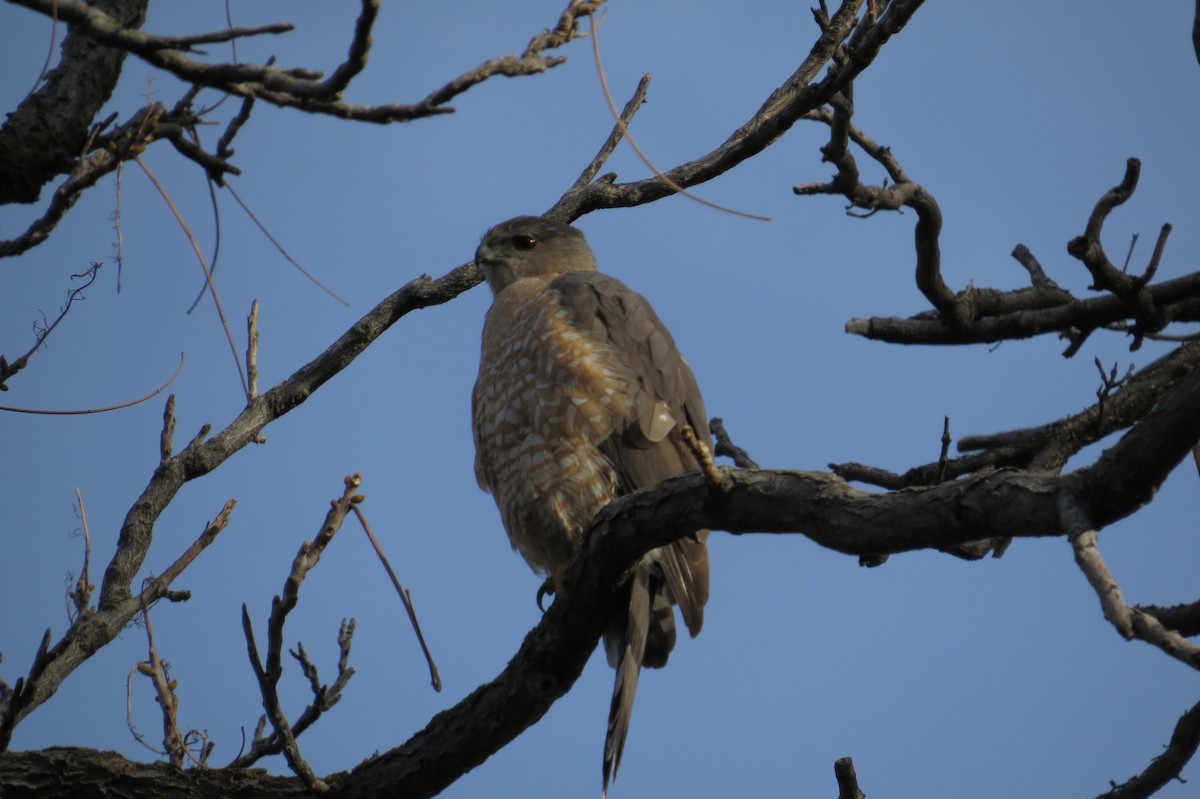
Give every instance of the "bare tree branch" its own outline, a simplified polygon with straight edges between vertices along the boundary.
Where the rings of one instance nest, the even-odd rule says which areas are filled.
[[[1012,254],[1029,272],[1033,287],[1015,291],[970,288],[954,295],[941,279],[938,241],[942,217],[935,201],[922,187],[908,179],[891,150],[878,144],[849,121],[854,111],[849,88],[828,101],[832,108],[814,109],[803,116],[830,126],[831,142],[822,149],[824,160],[833,162],[839,171],[830,182],[797,185],[793,190],[798,195],[839,194],[850,200],[847,214],[860,207],[872,213],[912,206],[919,216],[915,228],[917,285],[936,310],[905,319],[891,318],[853,319],[846,324],[846,332],[893,343],[918,344],[968,344],[1020,339],[1058,330],[1073,341],[1065,355],[1073,355],[1093,329],[1118,325],[1133,316],[1135,324],[1127,328],[1134,336],[1131,349],[1137,349],[1145,335],[1155,335],[1171,321],[1200,321],[1200,272],[1152,286],[1171,226],[1164,224],[1148,265],[1141,275],[1131,276],[1113,266],[1100,241],[1103,225],[1111,211],[1130,197],[1136,187],[1141,162],[1130,158],[1122,183],[1101,196],[1090,216],[1084,234],[1068,243],[1068,251],[1085,264],[1094,277],[1093,289],[1109,291],[1109,296],[1079,301],[1048,278],[1033,254],[1022,244]],[[894,184],[879,187],[862,185],[855,160],[848,146],[852,141],[886,169]]]
[[[47,76],[47,85],[25,101],[0,129],[0,203],[37,201],[41,187],[63,171],[70,175],[55,191],[43,215],[18,237],[0,242],[0,258],[20,254],[45,240],[84,191],[157,139],[166,139],[185,157],[197,163],[219,184],[226,173],[241,174],[229,161],[231,138],[246,120],[254,99],[339,118],[379,123],[405,121],[454,112],[444,104],[471,87],[500,74],[509,77],[537,74],[564,62],[566,57],[547,57],[545,51],[563,46],[578,36],[576,17],[594,11],[603,1],[570,0],[554,28],[535,34],[522,54],[494,58],[448,82],[418,103],[363,106],[346,103],[340,95],[366,66],[380,0],[362,0],[347,58],[326,81],[312,70],[239,63],[202,63],[186,56],[197,43],[229,41],[252,34],[281,33],[292,28],[288,23],[180,37],[163,37],[140,31],[148,0],[108,0],[91,4],[66,0],[8,0],[70,25],[61,65]],[[170,112],[158,103],[145,107],[108,137],[97,136],[103,126],[91,127],[92,118],[111,94],[127,51],[193,85],[191,92]],[[189,105],[202,86],[243,97],[245,102],[219,142],[216,154],[208,153],[183,135],[198,122]]]
[[[1011,467],[1040,471],[1056,471],[1075,453],[1115,432],[1132,426],[1148,413],[1163,393],[1200,367],[1200,345],[1194,342],[1176,349],[1134,374],[1116,393],[1078,413],[1041,426],[985,435],[973,435],[960,438],[957,449],[964,452],[979,451],[948,460],[945,469],[945,476],[955,478],[989,469]],[[930,462],[910,469],[901,475],[856,463],[830,464],[830,470],[845,479],[863,482],[894,490],[936,484],[940,465],[936,462]]]
[[[268,649],[265,663],[259,656],[248,609],[243,603],[242,622],[251,664],[259,686],[264,708],[274,730],[274,738],[292,770],[313,792],[324,793],[329,789],[327,783],[316,775],[309,763],[301,755],[297,742],[298,733],[288,721],[282,708],[277,686],[282,675],[283,630],[288,616],[298,603],[300,588],[309,571],[317,565],[325,549],[330,543],[354,505],[360,500],[357,491],[361,484],[361,475],[345,477],[343,495],[333,501],[318,533],[311,542],[303,542],[295,558],[281,594],[274,597],[268,624]],[[308,664],[306,656],[296,656],[312,682],[316,683],[315,668]],[[318,685],[314,691],[319,697],[321,692]]]
[[[67,178],[55,191],[44,214],[22,234],[16,238],[0,242],[0,257],[10,257],[24,252],[45,240],[86,189],[90,188],[102,178],[115,170],[124,161],[133,158],[151,141],[155,126],[166,110],[161,104],[152,104],[141,109],[129,120],[107,137],[107,146],[91,151],[90,155],[78,159]],[[13,168],[3,163],[5,159],[0,159],[0,168]]]
[[[300,758],[294,738],[336,701],[352,670],[347,665],[352,622],[340,630],[338,680],[328,689],[302,647],[292,652],[315,697],[293,725],[283,715],[275,687],[282,669],[283,622],[323,544],[305,547],[273,608],[264,661],[245,618],[248,645],[274,735],[256,735],[250,752],[233,763],[245,767],[264,755],[283,750],[300,781],[199,769],[182,788],[168,769],[72,751],[76,768],[87,770],[69,789],[114,781],[163,796],[201,783],[222,794],[289,795],[327,791],[338,796],[433,796],[535,723],[577,680],[620,593],[621,577],[646,551],[704,527],[733,531],[800,534],[836,551],[878,564],[890,554],[932,548],[974,558],[1014,537],[1064,536],[1120,633],[1149,642],[1200,669],[1200,649],[1183,638],[1200,627],[1195,608],[1129,607],[1098,552],[1095,533],[1143,506],[1200,438],[1200,342],[1192,342],[1127,378],[1108,377],[1095,406],[1046,426],[960,440],[959,449],[982,451],[950,459],[948,419],[938,460],[900,475],[851,464],[833,468],[840,474],[910,489],[881,494],[860,491],[835,474],[717,467],[707,458],[703,469],[616,501],[597,516],[555,602],[498,677],[434,718],[405,744],[325,782]],[[1012,254],[1028,273],[1032,287],[1015,292],[983,290],[950,291],[940,273],[940,210],[932,195],[908,178],[896,157],[853,125],[853,81],[922,4],[917,0],[872,3],[863,15],[862,0],[848,0],[834,13],[815,11],[822,33],[806,61],[749,120],[710,153],[665,172],[674,186],[693,186],[731,169],[777,140],[799,118],[815,119],[831,127],[824,155],[838,170],[829,184],[810,184],[798,193],[840,193],[868,212],[905,206],[915,209],[917,283],[936,311],[910,320],[868,320],[856,332],[876,335],[876,324],[905,323],[899,340],[956,343],[1065,331],[1075,350],[1095,327],[1133,322],[1134,344],[1175,320],[1200,319],[1200,274],[1152,285],[1169,230],[1165,225],[1146,267],[1138,276],[1115,270],[1099,242],[1104,220],[1136,188],[1136,162],[1131,161],[1122,184],[1103,196],[1071,249],[1109,296],[1080,302],[1053,282],[1027,247]],[[165,410],[159,464],[125,519],[93,613],[82,613],[57,643],[47,631],[28,675],[11,688],[0,682],[0,751],[8,744],[14,725],[51,695],[75,668],[115,637],[135,613],[160,598],[180,598],[169,586],[226,525],[232,502],[166,572],[135,595],[131,582],[143,567],[157,520],[185,483],[209,473],[302,402],[410,311],[446,302],[480,282],[474,266],[465,263],[436,280],[422,275],[377,305],[316,358],[264,393],[249,389],[243,411],[211,438],[209,425],[173,455],[174,397]],[[190,94],[172,111],[148,108],[136,126],[126,122],[77,164],[42,220],[9,246],[29,247],[47,235],[85,186],[86,164],[97,158],[96,180],[157,138],[166,138],[219,182],[232,154],[229,145],[256,98],[317,113],[380,122],[444,113],[449,99],[494,75],[531,75],[563,61],[543,54],[576,38],[576,19],[599,4],[571,0],[555,28],[538,34],[521,55],[490,60],[410,106],[350,106],[340,96],[366,64],[379,0],[363,0],[346,59],[327,80],[307,70],[236,64],[202,64],[183,55],[198,44],[284,30],[280,25],[185,37],[156,37],[115,21],[114,3],[14,0],[44,13],[58,13],[78,31],[179,74],[203,75],[210,85],[246,98],[213,155],[185,135],[195,123]],[[620,124],[549,214],[568,221],[596,209],[651,203],[675,190],[659,177],[623,184],[599,172],[622,135]],[[1166,754],[1109,796],[1144,796],[1179,774],[1200,740],[1200,704],[1180,720]],[[0,782],[61,763],[55,751],[0,757]],[[1067,459],[1088,443],[1128,427],[1120,441],[1091,465],[1059,476]],[[879,162],[894,185],[863,187],[851,144]],[[862,797],[848,757],[834,765],[841,796]],[[720,450],[745,466],[753,463],[713,421]],[[645,98],[645,77],[621,116],[627,125]],[[349,482],[342,503],[337,523],[355,500]],[[318,538],[326,544],[336,526],[331,521]]]
[[[375,796],[384,787],[410,797],[432,796],[536,721],[574,683],[600,636],[608,606],[616,600],[623,571],[650,549],[687,535],[697,525],[736,532],[800,532],[822,545],[847,554],[896,553],[932,546],[948,547],[991,536],[1060,536],[1067,530],[1060,511],[1061,497],[1069,495],[1081,513],[1107,524],[1138,509],[1144,501],[1145,484],[1100,463],[1061,477],[1002,471],[919,490],[881,494],[859,492],[836,477],[818,473],[721,469],[731,486],[725,493],[696,471],[617,500],[598,515],[566,580],[571,590],[559,596],[500,676],[437,717],[405,744],[363,764],[330,784],[336,796]],[[1200,371],[1171,391],[1161,405],[1112,449],[1115,458],[1138,463],[1159,480],[1190,451],[1190,445],[1161,446],[1163,440],[1190,441],[1200,436]]]
[[[11,362],[0,354],[0,391],[8,391],[6,381],[26,367],[29,359],[33,355],[44,345],[47,338],[66,316],[75,301],[83,298],[83,292],[93,284],[102,265],[98,262],[93,264],[83,273],[71,275],[72,279],[85,281],[68,291],[66,300],[53,322],[36,327],[35,342],[29,350]]]
[[[110,96],[121,73],[126,53],[99,45],[85,33],[72,31],[64,38],[60,64],[46,75],[44,84],[25,99],[0,127],[0,204],[36,202],[43,185],[65,170],[63,166],[77,160],[91,135],[93,120]],[[93,7],[119,25],[137,28],[144,20],[148,0],[98,0]]]
[[[320,683],[316,668],[308,659],[302,644],[298,644],[297,650],[289,650],[309,679],[313,700],[299,715],[291,727],[293,736],[298,737],[326,712],[340,701],[344,689],[356,670],[348,665],[348,660],[355,627],[355,620],[343,620],[338,635],[339,652],[338,675],[332,686]],[[284,740],[277,732],[265,737],[261,735],[267,718],[265,714],[261,718],[251,749],[230,762],[227,768],[232,769],[246,768],[266,756],[283,752]]]
[[[720,145],[708,154],[664,172],[671,182],[687,189],[720,175],[760,152],[780,138],[804,114],[826,103],[869,66],[889,39],[903,28],[922,4],[924,0],[894,0],[874,25],[858,26],[858,16],[863,0],[846,0],[833,16],[829,28],[824,30],[799,68],[771,94],[759,110]],[[602,180],[565,193],[546,214],[553,218],[568,222],[596,209],[638,206],[668,196],[674,191],[657,177],[623,184]],[[830,62],[834,54],[843,44],[853,44],[853,54],[844,66],[832,66],[824,78],[814,83],[814,79]]]
[[[1182,604],[1164,608],[1152,605],[1139,605],[1134,609],[1151,616],[1158,620],[1163,626],[1176,631],[1182,635],[1190,637],[1200,636],[1200,601],[1187,604]]]
[[[1170,782],[1179,779],[1183,768],[1194,755],[1200,742],[1200,703],[1197,703],[1178,720],[1166,749],[1154,758],[1142,773],[1119,785],[1114,785],[1112,790],[1096,797],[1096,799],[1146,799]]]
[[[205,64],[183,54],[189,43],[168,37],[159,37],[122,24],[102,9],[70,0],[9,0],[49,16],[53,14],[81,33],[112,48],[129,52],[191,84],[213,88],[242,97],[261,99],[276,105],[347,119],[378,123],[405,121],[454,112],[444,104],[468,89],[498,74],[510,77],[540,73],[563,62],[563,58],[546,58],[543,51],[564,45],[575,37],[575,16],[603,3],[571,1],[553,30],[536,35],[521,55],[492,59],[451,81],[418,103],[363,106],[346,103],[340,97],[353,78],[365,68],[371,41],[371,30],[380,6],[380,0],[363,0],[347,58],[327,80],[311,70],[281,68],[268,65],[229,63]]]
[[[851,136],[850,118],[854,115],[851,86],[829,100],[833,108],[832,115],[819,114],[814,117],[830,124],[831,140],[822,150],[823,160],[831,162],[839,169],[837,175],[830,183],[797,185],[793,190],[796,195],[834,194],[845,195],[853,207],[868,209],[869,214],[881,210],[897,210],[903,207],[911,208],[918,214],[915,229],[916,281],[920,290],[950,326],[957,328],[967,326],[974,314],[968,297],[960,294],[957,298],[941,278],[939,238],[942,224],[940,207],[930,193],[917,183],[907,180],[883,187],[868,187],[861,183],[859,170],[848,146]],[[876,147],[869,151],[884,162],[893,178],[904,175],[888,150]],[[860,133],[856,139],[866,142],[866,136]]]
[[[846,757],[837,760],[834,764],[835,777],[838,784],[838,799],[866,799],[866,795],[860,789],[852,758]]]

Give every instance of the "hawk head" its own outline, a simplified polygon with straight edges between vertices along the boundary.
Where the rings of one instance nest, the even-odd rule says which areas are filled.
[[[485,233],[476,252],[475,261],[496,296],[509,285],[521,279],[557,275],[572,272],[593,272],[597,270],[595,258],[582,232],[571,226],[542,217],[521,216],[496,225]]]

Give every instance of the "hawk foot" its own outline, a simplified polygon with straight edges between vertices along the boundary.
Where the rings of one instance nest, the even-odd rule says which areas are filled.
[[[538,590],[536,600],[539,608],[544,613],[546,609],[542,605],[543,598],[549,595],[561,594],[565,593],[564,584],[567,572],[572,564],[572,561],[567,561],[554,570],[546,579]]]
[[[547,596],[553,596],[556,592],[554,577],[548,577],[538,589],[536,596],[537,605],[544,614],[547,610],[543,605],[543,599]]]

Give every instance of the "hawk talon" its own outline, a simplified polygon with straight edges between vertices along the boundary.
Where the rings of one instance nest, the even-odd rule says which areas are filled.
[[[548,577],[538,589],[536,596],[537,605],[544,615],[547,609],[543,607],[542,602],[543,598],[547,596],[553,596],[556,592],[554,581],[552,577]]]

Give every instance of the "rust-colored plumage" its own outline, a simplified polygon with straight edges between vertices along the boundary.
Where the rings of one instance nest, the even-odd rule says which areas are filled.
[[[648,302],[616,279],[599,273],[583,234],[573,227],[536,217],[518,217],[493,227],[484,237],[475,257],[495,296],[484,326],[480,371],[472,398],[477,478],[482,487],[493,494],[513,546],[535,570],[558,582],[580,548],[582,536],[595,514],[614,498],[698,466],[682,436],[682,425],[690,425],[705,442],[709,442],[704,404],[691,370]],[[617,670],[603,761],[604,792],[619,766],[641,667],[663,667],[675,642],[674,605],[678,605],[691,636],[699,634],[708,593],[707,531],[698,529],[694,535],[650,552],[635,568],[628,583],[628,610],[609,620],[604,637],[608,661]]]

